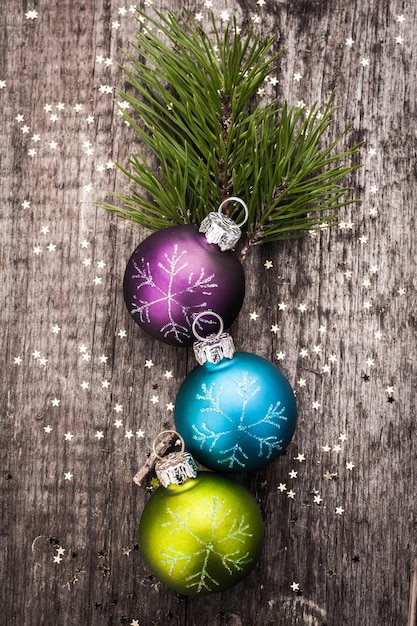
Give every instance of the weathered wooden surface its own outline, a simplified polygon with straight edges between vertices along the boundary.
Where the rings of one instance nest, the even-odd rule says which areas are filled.
[[[291,103],[325,101],[334,87],[339,108],[336,118],[339,129],[352,120],[351,142],[363,138],[362,168],[351,180],[359,204],[341,212],[342,225],[317,238],[254,249],[246,262],[247,296],[232,335],[240,349],[255,352],[279,365],[297,390],[300,416],[298,430],[286,456],[257,475],[240,478],[257,498],[266,521],[266,547],[258,567],[249,578],[229,592],[200,599],[178,597],[150,577],[137,548],[137,524],[148,495],[131,481],[154,436],[171,418],[176,389],[194,363],[192,355],[154,342],[135,327],[124,306],[120,287],[126,260],[145,233],[93,206],[111,188],[123,189],[124,179],[110,164],[125,158],[133,137],[115,112],[113,85],[123,86],[119,49],[127,47],[136,27],[128,5],[111,0],[1,2],[0,57],[1,147],[1,342],[4,358],[1,373],[1,588],[3,624],[76,626],[83,625],[284,625],[411,626],[409,595],[416,549],[416,396],[415,199],[416,193],[417,3],[368,0],[362,2],[281,0],[260,2],[214,0],[213,7],[219,23],[225,10],[240,21],[256,18],[263,33],[273,31],[287,51],[277,68],[278,92]],[[207,15],[205,3],[188,0],[188,9]]]

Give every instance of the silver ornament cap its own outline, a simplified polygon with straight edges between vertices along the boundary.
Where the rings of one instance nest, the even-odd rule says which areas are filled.
[[[191,454],[185,451],[185,443],[181,436],[175,431],[162,431],[154,441],[153,450],[158,459],[155,465],[155,469],[157,477],[161,485],[165,488],[172,484],[181,485],[189,478],[196,478],[197,474],[197,466]],[[158,438],[167,433],[171,433],[176,435],[181,444],[181,450],[170,453],[162,457],[156,451],[156,442]]]
[[[246,205],[239,197],[230,197],[223,201],[220,205],[217,213],[212,211],[204,218],[199,227],[199,231],[205,234],[207,241],[218,245],[221,251],[234,249],[241,236],[241,228],[247,220],[248,216],[248,210]],[[242,205],[245,211],[245,218],[240,224],[236,224],[232,219],[222,213],[223,206],[229,202],[237,202]]]
[[[193,348],[196,360],[201,365],[207,362],[216,364],[225,358],[231,359],[236,352],[233,340],[230,334],[226,332],[224,332],[219,335],[211,335],[201,340],[196,341],[193,345]]]
[[[207,362],[214,364],[218,363],[225,358],[231,359],[236,351],[233,340],[230,334],[223,331],[223,320],[218,314],[212,311],[198,314],[195,318],[192,325],[192,330],[194,335],[197,339],[193,345],[193,350],[196,359],[200,366]],[[217,333],[204,337],[198,334],[197,327],[199,319],[208,316],[212,316],[218,319],[219,323],[219,329]]]
[[[196,478],[197,474],[197,467],[191,454],[187,452],[172,452],[156,462],[155,468],[156,474],[161,485],[166,488],[171,484],[181,485],[189,478]]]

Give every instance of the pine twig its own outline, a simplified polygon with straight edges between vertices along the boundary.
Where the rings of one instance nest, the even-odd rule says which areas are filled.
[[[123,68],[131,89],[121,93],[123,100],[120,113],[136,133],[139,146],[132,151],[126,167],[118,165],[131,183],[130,194],[113,194],[122,207],[101,201],[102,207],[153,230],[184,223],[199,225],[206,215],[217,208],[229,196],[240,196],[248,205],[247,242],[242,256],[255,244],[303,236],[335,223],[339,209],[356,201],[346,197],[351,188],[340,183],[361,165],[352,164],[361,144],[341,149],[349,129],[349,125],[325,146],[335,110],[333,93],[321,113],[316,103],[308,112],[275,99],[265,105],[258,93],[274,69],[282,50],[272,53],[274,38],[257,36],[252,25],[246,35],[240,34],[235,21],[220,32],[212,13],[213,40],[186,11],[178,16],[167,10],[153,18],[139,12],[137,33],[132,52],[125,53],[127,65]],[[152,157],[150,163],[141,152],[145,147]]]

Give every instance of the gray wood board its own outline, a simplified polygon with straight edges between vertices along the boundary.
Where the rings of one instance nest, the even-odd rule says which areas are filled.
[[[277,66],[277,93],[291,103],[324,104],[333,88],[336,92],[335,130],[353,123],[347,141],[364,140],[361,157],[364,167],[351,176],[352,197],[361,201],[341,211],[341,225],[312,238],[253,248],[245,262],[247,289],[244,306],[231,331],[238,349],[258,354],[282,368],[297,392],[300,424],[286,455],[257,474],[237,478],[255,495],[265,518],[266,540],[261,562],[244,582],[224,593],[197,599],[177,596],[150,576],[137,545],[137,525],[149,494],[131,481],[157,433],[170,423],[176,390],[195,363],[192,353],[155,342],[136,327],[125,308],[121,288],[125,262],[146,233],[94,206],[110,191],[126,189],[126,179],[112,164],[125,161],[135,137],[117,114],[114,85],[123,88],[120,48],[127,48],[137,27],[128,6],[114,1],[68,0],[30,5],[14,1],[1,4],[0,56],[1,148],[1,342],[4,360],[1,370],[2,497],[1,518],[1,594],[4,625],[117,625],[284,625],[410,626],[409,602],[416,543],[415,331],[416,327],[415,266],[417,4],[385,0],[357,2],[321,1],[212,2],[218,24],[226,11],[240,23],[256,18],[258,31],[277,34],[277,45],[286,49]],[[186,3],[192,13],[200,12],[208,25],[208,9],[203,2]]]

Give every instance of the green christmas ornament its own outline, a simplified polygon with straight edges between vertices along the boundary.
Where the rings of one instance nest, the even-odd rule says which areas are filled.
[[[139,543],[145,561],[154,574],[171,589],[179,593],[194,596],[206,595],[226,590],[243,579],[255,566],[262,550],[264,533],[262,516],[254,499],[245,488],[224,476],[209,472],[198,472],[190,453],[184,452],[184,441],[178,436],[182,443],[181,451],[170,453],[156,463],[156,472],[162,486],[154,492],[145,507],[139,524]]]

